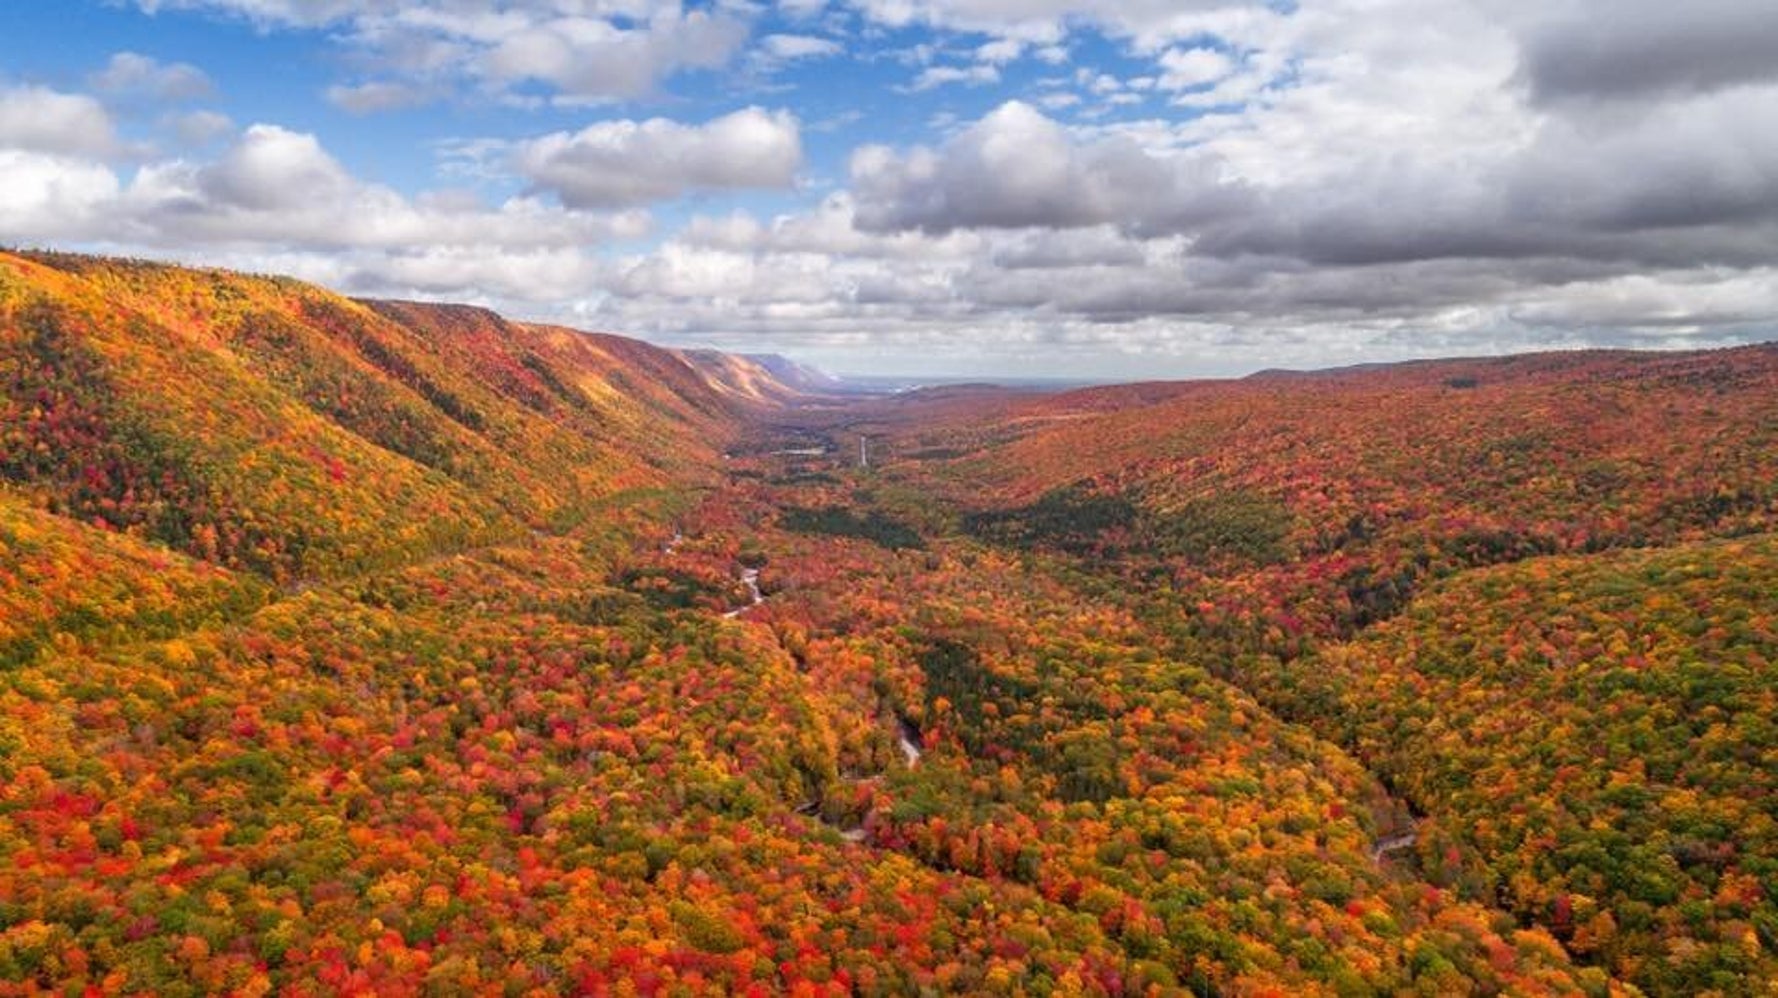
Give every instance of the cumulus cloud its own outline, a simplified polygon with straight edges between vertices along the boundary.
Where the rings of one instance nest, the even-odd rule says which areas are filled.
[[[917,232],[876,233],[866,231],[859,226],[857,204],[848,191],[828,195],[817,207],[803,213],[779,215],[766,223],[742,211],[721,217],[696,216],[676,236],[677,241],[693,246],[754,253],[815,254],[834,257],[895,258],[912,261],[963,260],[977,253],[987,242],[975,232],[959,231],[937,237]]]
[[[1498,260],[1526,257],[1652,263],[1687,257],[1745,265],[1774,253],[1769,224],[1778,201],[1778,89],[1759,85],[1680,95],[1631,114],[1535,114],[1511,96],[1516,54],[1509,31],[1456,17],[1407,41],[1422,52],[1421,63],[1399,60],[1401,44],[1376,29],[1334,24],[1330,9],[1322,26],[1343,44],[1327,53],[1304,49],[1300,85],[1225,121],[1068,129],[1020,102],[1005,104],[938,149],[865,149],[855,156],[851,175],[867,229],[921,229],[1115,226],[1131,233],[1188,235],[1197,256],[1269,257],[1321,265],[1359,265],[1459,258]],[[1191,59],[1168,52],[1160,64],[1204,82],[1230,67],[1220,52]],[[1467,118],[1473,138],[1454,142],[1449,123]]]
[[[507,0],[497,6],[446,0],[159,0],[158,5],[226,9],[263,26],[319,27],[346,46],[354,70],[411,92],[342,85],[330,98],[368,111],[412,92],[593,101],[648,93],[679,71],[724,66],[745,46],[750,25],[772,24],[748,57],[751,68],[831,55],[838,36],[908,66],[911,91],[969,82],[1003,91],[945,93],[911,109],[938,137],[855,145],[840,177],[823,177],[826,135],[805,167],[800,124],[789,112],[751,108],[710,121],[612,120],[527,141],[464,139],[453,169],[485,190],[528,184],[529,193],[506,201],[402,193],[355,176],[310,135],[258,125],[201,162],[166,160],[118,173],[116,131],[100,102],[38,89],[0,90],[0,240],[45,232],[171,252],[190,247],[362,291],[490,299],[519,313],[712,345],[797,347],[833,363],[1013,370],[1022,360],[1103,374],[1222,370],[1579,344],[1676,345],[1778,336],[1778,29],[1772,5],[1726,0],[1479,0],[1431,6],[1415,0],[788,0],[690,5],[671,0]],[[641,248],[620,243],[649,231],[644,205],[687,195],[796,188],[802,174],[807,207],[768,217],[715,205]],[[1044,72],[1037,60],[1070,65],[1036,81],[1002,66]],[[882,28],[932,28],[924,37],[886,36]]]
[[[1615,235],[1723,226],[1742,227],[1778,220],[1778,85],[1774,84],[1690,97],[1656,106],[1623,123],[1557,117],[1549,119],[1530,148],[1509,167],[1505,189],[1519,224],[1552,223],[1571,229]]]
[[[1226,54],[1211,48],[1170,49],[1158,60],[1161,71],[1159,84],[1166,89],[1181,90],[1212,84],[1228,76],[1234,70],[1234,63]]]
[[[596,99],[633,97],[647,94],[666,76],[685,69],[714,69],[727,64],[746,41],[749,30],[745,22],[725,13],[700,10],[682,11],[675,6],[659,10],[637,27],[626,27],[611,19],[567,17],[539,20],[502,37],[475,60],[475,71],[486,79],[503,83],[538,81],[556,87],[567,97]]]
[[[1638,330],[1660,335],[1722,327],[1737,331],[1747,325],[1774,327],[1773,317],[1778,314],[1778,268],[1761,268],[1737,275],[1703,275],[1687,271],[1660,271],[1617,276],[1605,280],[1560,288],[1514,310],[1514,319],[1531,325],[1581,329]]]
[[[322,148],[315,136],[268,125],[253,125],[219,162],[195,172],[196,186],[209,205],[255,211],[324,205],[350,195],[354,183],[342,166]]]
[[[552,193],[570,208],[603,208],[639,204],[672,198],[692,191],[787,188],[792,185],[803,160],[799,122],[787,112],[750,107],[696,126],[661,118],[644,121],[618,120],[601,122],[576,133],[556,133],[523,143],[515,153],[517,168],[538,190]]]
[[[115,174],[101,164],[21,149],[0,149],[0,175],[7,179],[0,187],[0,237],[13,243],[41,239],[64,239],[91,229],[103,216],[105,208],[115,202],[120,186]]]
[[[1213,115],[1066,126],[1022,102],[1007,102],[937,146],[863,146],[851,159],[848,189],[815,212],[762,223],[743,216],[699,221],[668,245],[682,271],[688,259],[720,260],[723,274],[748,274],[713,311],[664,282],[626,281],[601,308],[616,321],[719,340],[786,328],[839,356],[859,328],[935,358],[934,331],[953,330],[952,359],[965,338],[1014,357],[1040,342],[1042,354],[1117,367],[1135,357],[1219,357],[1221,362],[1320,364],[1367,358],[1605,343],[1667,346],[1778,335],[1771,280],[1778,258],[1778,88],[1750,65],[1698,75],[1651,68],[1652,86],[1623,87],[1601,76],[1557,87],[1536,62],[1564,13],[1510,1],[1430,10],[1414,5],[1327,3],[1226,19],[1216,47],[1155,46],[1153,85],[1234,109]],[[993,19],[991,5],[928,3],[875,8],[888,21]],[[1598,33],[1620,55],[1658,44],[1668,29],[1631,10],[1630,25]],[[1101,98],[1139,91],[1135,82],[1084,69],[1074,85]],[[798,293],[776,302],[758,277],[794,259]],[[1019,18],[1063,9],[1026,4],[995,25],[1020,38]],[[827,287],[826,312],[806,300],[815,276]],[[1597,23],[1610,20],[1611,8],[1586,4]],[[646,259],[633,272],[658,274]]]
[[[1108,225],[1071,232],[1045,230],[1023,233],[995,247],[989,258],[994,268],[1012,271],[1035,270],[1071,270],[1087,268],[1116,267],[1125,268],[1145,266],[1150,260],[1150,252],[1142,243],[1128,238]]]
[[[102,104],[90,96],[64,93],[38,86],[24,86],[0,90],[0,147],[55,154],[105,156],[118,151],[118,142],[112,117]]]
[[[72,153],[0,147],[0,242],[48,241],[110,251],[186,257],[197,251],[209,262],[296,273],[351,289],[397,289],[459,297],[565,295],[582,293],[598,272],[597,251],[603,244],[647,235],[651,222],[645,212],[581,213],[533,198],[515,198],[490,206],[470,194],[446,192],[413,196],[353,176],[313,135],[256,123],[210,161],[171,159],[148,162],[126,177],[99,160]]]
[[[1084,142],[1031,106],[1014,100],[1005,104],[959,134],[941,149],[918,148],[902,154],[882,146],[863,147],[851,160],[851,180],[860,204],[860,222],[865,228],[883,230],[914,228],[940,233],[959,228],[1077,228],[1108,224],[1161,229],[1234,209],[1243,192],[1201,174],[1194,160],[1168,160],[1153,155],[1125,137],[1112,135]]]
[[[118,199],[118,226],[134,238],[163,245],[192,244],[279,245],[303,248],[377,248],[404,252],[427,246],[482,247],[493,256],[501,251],[591,245],[620,235],[635,236],[646,230],[646,219],[633,214],[608,215],[565,211],[532,198],[512,199],[490,210],[471,196],[444,194],[413,198],[352,176],[312,135],[263,124],[250,126],[216,161],[200,165],[174,160],[144,167]]]

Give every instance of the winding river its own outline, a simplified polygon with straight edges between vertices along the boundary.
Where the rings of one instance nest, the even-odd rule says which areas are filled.
[[[1406,832],[1390,836],[1377,841],[1372,848],[1371,857],[1374,862],[1382,863],[1390,854],[1410,849],[1416,845],[1418,840],[1417,830],[1410,829]]]
[[[755,568],[744,568],[740,574],[739,579],[748,590],[750,599],[748,603],[722,614],[726,619],[735,619],[747,611],[765,602],[765,598],[759,587],[759,570]]]
[[[903,717],[897,717],[898,744],[910,768],[917,765],[923,754],[923,735],[910,721]]]

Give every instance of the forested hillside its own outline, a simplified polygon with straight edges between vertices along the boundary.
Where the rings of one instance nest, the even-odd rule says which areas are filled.
[[[1770,554],[1778,513],[1778,350],[1763,347],[1688,355],[1590,353],[1435,363],[1320,374],[1265,374],[1243,381],[1111,388],[1038,399],[933,425],[900,424],[915,476],[959,495],[961,530],[1036,563],[1052,563],[1141,615],[1165,648],[1251,692],[1264,704],[1352,752],[1418,815],[1414,875],[1553,931],[1573,955],[1657,994],[1760,993],[1778,976],[1778,871],[1771,780],[1778,744],[1771,722],[1778,570]]]
[[[476,309],[355,302],[291,281],[74,257],[0,257],[0,328],[4,342],[4,477],[50,512],[150,539],[209,561],[287,581],[395,565],[422,554],[470,546],[581,517],[592,506],[626,490],[658,486],[711,462],[724,421],[734,416],[722,390],[672,354],[630,342],[517,325]]]
[[[963,387],[873,398],[810,395],[831,383],[777,359],[667,350],[618,337],[522,323],[470,307],[350,300],[295,281],[83,257],[0,254],[0,994],[1754,995],[1778,981],[1775,627],[1778,620],[1778,351],[1554,355],[1043,394]]]
[[[1774,973],[1768,948],[1778,928],[1770,887],[1778,870],[1778,683],[1778,543],[1770,533],[1750,537],[1588,557],[1543,558],[1464,575],[1418,598],[1401,617],[1299,664],[1255,671],[1274,697],[1354,749],[1360,758],[1436,817],[1423,823],[1420,862],[1434,881],[1493,893],[1525,920],[1546,923],[1569,948],[1661,993],[1680,993],[1713,984],[1732,994]]]

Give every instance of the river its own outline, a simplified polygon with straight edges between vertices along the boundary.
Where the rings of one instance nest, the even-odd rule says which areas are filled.
[[[724,618],[735,619],[745,612],[765,602],[765,598],[759,586],[760,571],[755,568],[744,568],[740,574],[739,579],[747,589],[749,593],[749,603],[724,613]]]

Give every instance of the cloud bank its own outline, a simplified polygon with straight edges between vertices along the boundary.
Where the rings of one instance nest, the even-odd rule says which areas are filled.
[[[836,366],[1179,372],[1586,344],[1686,345],[1778,337],[1778,7],[1741,2],[1320,0],[1284,5],[1233,0],[804,0],[788,5],[650,0],[368,0],[139,0],[142,8],[243,19],[267,31],[320,30],[352,58],[324,99],[354,115],[400,114],[465,96],[603,108],[574,128],[462,140],[482,177],[509,190],[405,189],[358,176],[309,131],[266,123],[236,131],[227,117],[198,107],[216,88],[201,68],[123,52],[89,76],[90,94],[20,82],[0,86],[0,239],[70,241],[287,270],[362,291],[482,299],[523,314],[725,347],[794,349]],[[932,124],[886,128],[870,114],[834,115],[831,95],[771,82],[789,67],[827,66],[836,87],[852,72],[840,51],[900,68],[897,96]],[[157,154],[121,137],[125,87],[187,107],[161,127],[204,153]],[[731,72],[755,91],[704,109],[656,103],[647,115],[621,106],[693,72]]]

